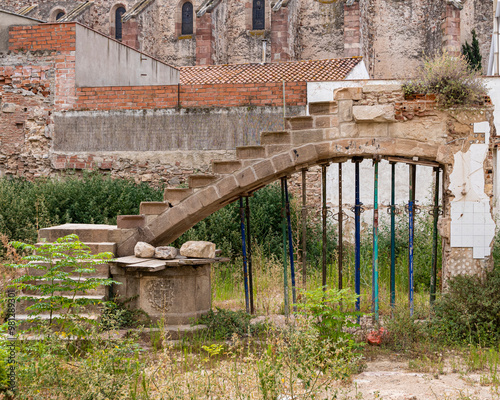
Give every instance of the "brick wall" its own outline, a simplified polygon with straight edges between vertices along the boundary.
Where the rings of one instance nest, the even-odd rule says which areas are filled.
[[[177,106],[178,102],[178,85],[171,86],[132,86],[77,88],[77,95],[78,99],[75,106],[78,109],[104,110],[143,109],[168,108],[173,108]]]
[[[344,4],[344,57],[352,57],[361,55],[361,36],[360,27],[361,23],[360,18],[360,7],[359,2],[355,1],[351,6]]]
[[[271,62],[282,61],[289,61],[290,59],[289,37],[288,33],[289,27],[289,11],[287,7],[281,7],[279,11],[271,13]]]
[[[448,3],[446,6],[443,25],[442,24],[443,38],[443,50],[445,50],[449,53],[453,55],[459,55],[461,50],[460,37],[460,10],[453,5]]]
[[[212,32],[212,17],[210,13],[205,13],[203,16],[197,19],[196,28],[196,65],[209,65],[213,64],[213,56],[214,40]]]
[[[59,24],[47,24],[27,26],[14,26],[9,28],[9,50],[16,52],[21,51],[31,51],[42,50],[57,51],[63,53],[75,51],[76,41],[76,31],[75,23],[63,23]]]

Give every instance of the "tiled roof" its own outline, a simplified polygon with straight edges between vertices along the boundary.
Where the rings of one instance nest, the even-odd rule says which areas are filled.
[[[180,67],[180,83],[184,85],[203,84],[251,83],[276,82],[286,81],[287,82],[302,82],[343,80],[362,59],[359,57],[351,58],[299,61],[274,63],[260,64],[242,64],[198,66]]]

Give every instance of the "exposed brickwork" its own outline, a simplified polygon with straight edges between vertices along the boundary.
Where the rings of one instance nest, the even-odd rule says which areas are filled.
[[[123,24],[123,28],[122,43],[136,49],[140,50],[139,36],[140,30],[138,21],[135,19],[131,19],[124,23]]]
[[[356,1],[350,6],[344,4],[344,56],[347,57],[361,56],[361,35],[360,28],[361,24],[360,15],[360,6],[358,1]]]
[[[459,55],[461,47],[460,40],[460,10],[456,8],[453,4],[448,3],[446,6],[443,25],[442,24],[443,36],[443,49],[454,55]]]
[[[279,11],[271,13],[271,62],[280,61],[288,61],[291,59],[288,33],[289,27],[289,9],[286,7],[282,7]]]
[[[33,51],[40,50],[57,51],[61,53],[71,52],[75,51],[76,41],[76,32],[75,23],[62,23],[60,24],[47,24],[27,26],[14,26],[9,29],[9,50],[17,52],[22,51]]]
[[[131,110],[138,109],[173,108],[178,105],[178,85],[171,86],[137,86],[78,88],[77,93],[78,99],[76,105],[76,109],[106,110],[127,109]]]
[[[271,82],[267,83],[224,84],[220,85],[193,85],[181,87],[181,107],[210,107],[214,106],[225,107],[250,106],[267,106],[265,105],[279,106],[283,105],[283,86],[282,82]],[[285,95],[287,104],[299,105],[306,105],[307,101],[307,86],[306,82],[290,82],[285,84]]]
[[[202,17],[197,19],[196,34],[196,65],[209,65],[213,64],[213,54],[214,42],[212,28],[212,17],[210,13],[205,13]]]

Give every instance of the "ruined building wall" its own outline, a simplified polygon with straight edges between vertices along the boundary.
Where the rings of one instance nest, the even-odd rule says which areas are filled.
[[[167,63],[178,66],[201,64],[200,57],[207,63],[262,63],[263,40],[267,41],[266,61],[300,60],[342,57],[356,55],[352,49],[358,48],[374,78],[397,78],[410,76],[421,63],[424,54],[430,55],[444,48],[456,47],[457,51],[465,40],[470,40],[472,27],[476,29],[483,57],[483,69],[487,66],[492,30],[493,6],[491,0],[463,0],[463,9],[459,11],[446,0],[414,0],[410,1],[392,0],[356,0],[353,6],[347,6],[344,1],[326,0],[289,0],[276,12],[272,11],[273,0],[266,0],[265,30],[252,31],[252,0],[221,0],[217,6],[201,18],[194,16],[194,35],[181,35],[181,8],[186,0],[155,0],[136,16],[124,24],[124,35],[129,34],[125,42]],[[114,10],[121,4],[129,11],[138,0],[95,0],[90,8],[75,19],[104,34],[114,34]],[[83,1],[25,0],[3,0],[1,7],[13,11],[18,11],[23,7],[33,3],[38,5],[28,16],[45,20],[58,8],[70,11]],[[203,39],[207,31],[196,31],[204,24],[203,29],[211,30],[211,38],[207,41]],[[202,0],[192,0],[194,11],[200,7]],[[456,10],[456,16],[449,17],[450,10]],[[455,35],[451,40],[448,34]]]

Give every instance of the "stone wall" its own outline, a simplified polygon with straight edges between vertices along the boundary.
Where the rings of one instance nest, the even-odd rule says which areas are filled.
[[[463,0],[463,9],[459,10],[445,0],[428,1],[424,0],[403,1],[399,0],[357,0],[353,6],[345,6],[343,2],[333,0],[285,1],[281,9],[275,12],[271,10],[272,0],[266,1],[266,30],[253,31],[251,25],[251,0],[222,0],[213,10],[201,17],[194,17],[194,34],[182,36],[180,32],[180,9],[185,1],[173,0],[156,0],[124,25],[124,29],[132,29],[131,35],[124,34],[128,44],[136,44],[141,50],[175,66],[202,64],[249,63],[262,62],[264,45],[266,61],[317,59],[351,56],[358,48],[374,78],[397,78],[410,76],[421,63],[424,54],[429,55],[451,46],[457,51],[465,40],[471,40],[471,29],[476,28],[483,58],[483,67],[486,72],[493,26],[493,2],[482,0]],[[96,0],[90,8],[77,17],[76,21],[86,24],[104,34],[113,34],[114,10],[119,3],[129,9],[136,3],[131,0],[117,2],[109,0]],[[48,20],[55,9],[73,10],[76,2],[47,0],[39,0],[37,8],[28,16]],[[20,10],[24,5],[32,4],[32,0],[3,0],[2,7],[12,11]],[[457,20],[447,19],[447,10],[450,6],[457,13]],[[209,41],[203,39],[207,32],[197,31],[201,25],[208,24],[204,29],[212,32]],[[193,0],[194,10],[198,9],[203,1]],[[455,36],[452,41],[446,40],[452,30]]]

